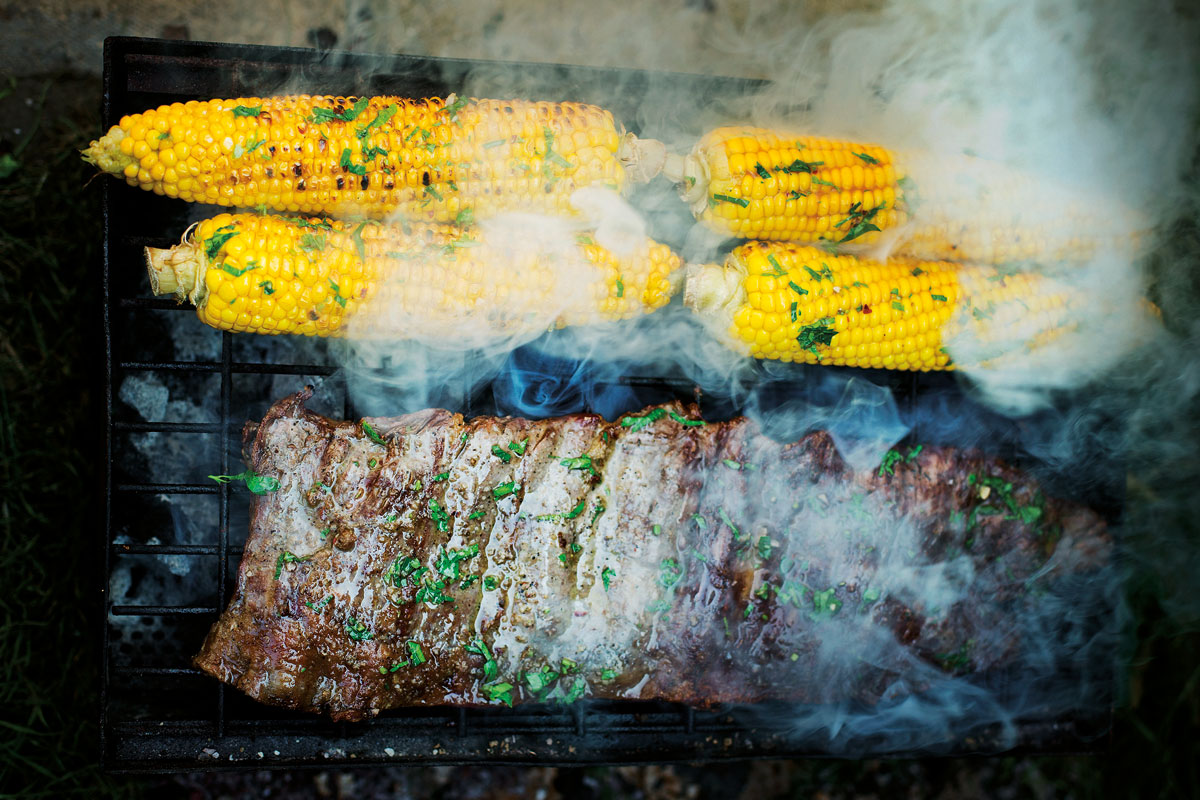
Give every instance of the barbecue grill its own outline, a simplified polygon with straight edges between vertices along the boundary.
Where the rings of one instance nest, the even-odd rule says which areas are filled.
[[[665,702],[584,702],[568,708],[528,705],[510,709],[427,708],[393,711],[369,722],[346,724],[258,705],[189,666],[207,629],[228,600],[247,526],[246,491],[207,480],[206,474],[240,472],[238,453],[242,422],[260,417],[269,403],[307,383],[318,383],[318,409],[350,420],[360,414],[325,342],[216,332],[195,321],[189,306],[149,297],[140,248],[170,246],[191,221],[207,211],[105,180],[103,184],[106,373],[105,653],[102,671],[102,754],[108,769],[130,771],[413,762],[440,763],[598,764],[825,755],[821,741],[794,735],[786,708],[698,710]],[[280,48],[112,37],[105,43],[103,123],[107,127],[129,112],[194,98],[258,96],[291,90],[319,94],[360,94],[522,96],[604,105],[636,133],[656,135],[655,125],[697,130],[703,115],[730,113],[761,85],[750,80],[537,64],[513,64],[401,56],[380,57]],[[945,407],[970,426],[970,436],[1019,461],[1039,419],[1008,420],[975,403],[952,376],[856,371],[852,373],[889,390],[914,442],[954,442],[962,427],[928,425],[931,407]],[[1007,748],[1039,752],[1088,750],[1108,727],[1106,715],[1017,719],[1016,729],[976,728],[942,747],[945,753],[975,753]],[[846,370],[797,366],[760,372],[754,390],[760,410],[799,398],[817,405],[845,381]],[[1054,492],[1083,500],[1115,520],[1121,506],[1119,465],[1108,462],[1062,476],[1044,470],[1041,476]],[[642,403],[698,396],[686,376],[647,374],[632,364],[612,382]],[[727,417],[741,410],[745,395],[709,391],[699,396],[707,418]],[[469,416],[498,410],[494,393],[486,386],[464,390],[458,410]],[[689,120],[675,107],[656,117],[657,96],[680,91],[706,100]],[[585,363],[573,381],[611,380],[591,373]],[[893,753],[892,745],[864,743],[862,752]],[[687,212],[664,204],[654,217]]]

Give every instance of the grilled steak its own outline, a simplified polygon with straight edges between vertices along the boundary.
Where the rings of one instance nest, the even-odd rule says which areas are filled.
[[[666,404],[611,422],[587,414],[537,421],[514,418],[464,418],[442,410],[351,423],[330,420],[304,409],[306,391],[282,400],[244,432],[245,457],[254,474],[250,531],[231,604],[210,631],[195,664],[262,702],[354,720],[397,706],[497,704],[601,697],[668,700],[700,705],[782,699],[808,702],[867,701],[918,690],[945,675],[985,671],[1021,658],[1020,618],[1046,589],[1067,573],[1094,570],[1108,561],[1110,542],[1103,520],[1088,509],[1043,496],[1029,476],[984,455],[933,447],[891,450],[878,470],[855,473],[839,456],[829,435],[817,432],[787,445],[769,440],[747,419],[703,424],[693,408]]]

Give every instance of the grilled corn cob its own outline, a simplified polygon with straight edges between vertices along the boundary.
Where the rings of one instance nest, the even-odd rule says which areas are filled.
[[[193,226],[178,245],[168,249],[145,248],[153,293],[191,300],[205,324],[227,331],[375,338],[482,338],[498,333],[538,332],[549,327],[622,319],[657,309],[670,301],[672,273],[681,263],[668,247],[648,240],[629,257],[619,257],[585,237],[564,242],[495,241],[477,229],[435,224],[390,225],[240,213],[219,215]]]
[[[144,189],[186,200],[232,207],[322,215],[362,215],[379,218],[395,212],[426,221],[463,222],[511,209],[550,213],[570,213],[569,195],[582,186],[603,185],[619,191],[627,180],[622,158],[634,162],[641,150],[633,137],[622,137],[610,113],[593,105],[507,100],[371,97],[297,96],[178,102],[124,117],[82,153],[85,160]]]
[[[930,260],[946,259],[974,263],[1048,262],[1084,260],[1103,250],[1131,248],[1143,223],[1136,214],[1114,201],[1076,192],[978,157],[898,153],[873,145],[806,137],[796,137],[761,128],[725,127],[707,133],[688,157],[669,156],[663,173],[680,184],[680,192],[700,221],[719,232],[743,238],[843,245],[889,244],[894,254]]]
[[[720,232],[743,238],[813,242],[874,242],[881,231],[898,226],[907,220],[897,168],[890,152],[878,146],[812,137],[796,137],[760,128],[722,127],[705,134],[688,158],[668,157],[665,174],[680,184],[681,195],[702,222]]]
[[[990,266],[967,266],[949,262],[896,258],[882,263],[849,255],[833,255],[812,247],[780,242],[751,242],[734,249],[723,265],[689,266],[684,302],[727,337],[733,345],[757,358],[810,363],[920,371],[955,369],[945,345],[964,333],[985,346],[973,350],[999,356],[1023,347],[1036,347],[1059,334],[1066,324],[1067,293],[1043,277],[1028,273],[1003,273]]]

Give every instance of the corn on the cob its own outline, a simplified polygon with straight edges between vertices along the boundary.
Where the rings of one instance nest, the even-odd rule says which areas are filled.
[[[83,152],[85,160],[137,187],[186,200],[240,208],[323,215],[364,215],[379,219],[395,212],[426,221],[463,222],[511,209],[550,213],[571,213],[568,198],[576,188],[597,184],[621,190],[627,178],[622,159],[636,160],[641,149],[632,137],[623,138],[609,111],[587,104],[507,100],[376,97],[298,96],[178,102],[127,116]]]
[[[1086,259],[1106,249],[1130,249],[1143,222],[1117,202],[1084,194],[974,156],[950,157],[918,153],[895,153],[879,146],[788,135],[761,128],[725,127],[707,133],[688,157],[669,156],[663,173],[680,184],[680,192],[699,220],[716,231],[743,238],[848,245],[889,244],[894,254],[926,259],[998,264],[1025,261],[1049,262]]]
[[[814,242],[874,242],[879,232],[906,222],[898,172],[890,152],[878,146],[804,136],[791,136],[762,128],[722,127],[705,134],[688,158],[668,157],[665,173],[680,184],[680,192],[700,220],[717,231],[744,238]]]
[[[902,258],[879,262],[848,255],[833,255],[812,247],[780,242],[750,242],[735,249],[723,265],[690,266],[685,289],[685,302],[735,344],[757,358],[810,363],[920,371],[955,369],[945,345],[964,333],[1002,355],[1020,347],[1037,347],[1060,333],[1066,324],[1067,293],[1043,277],[1029,273],[1004,273],[992,267]]]
[[[629,257],[619,257],[585,237],[552,243],[498,242],[478,230],[453,225],[356,223],[313,218],[289,218],[245,213],[219,215],[193,226],[180,244],[169,249],[145,248],[153,293],[191,300],[203,322],[225,331],[405,339],[454,337],[457,342],[502,333],[535,333],[548,327],[623,319],[667,305],[673,290],[672,277],[681,260],[665,246],[648,240]]]

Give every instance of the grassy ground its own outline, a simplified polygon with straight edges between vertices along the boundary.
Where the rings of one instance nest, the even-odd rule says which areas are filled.
[[[781,762],[711,768],[654,768],[527,772],[514,770],[388,770],[347,773],[250,774],[136,779],[107,777],[98,770],[99,564],[102,498],[99,247],[102,233],[97,190],[74,150],[96,132],[101,86],[96,78],[54,76],[0,87],[0,267],[0,569],[0,797],[240,796],[271,791],[272,796],[359,796],[518,797],[537,786],[549,797],[877,797],[1199,797],[1200,636],[1179,629],[1177,614],[1163,611],[1152,575],[1138,583],[1134,601],[1140,626],[1128,701],[1118,714],[1107,753],[1101,756],[886,762]],[[1195,521],[1180,517],[1170,523],[1195,529]]]

